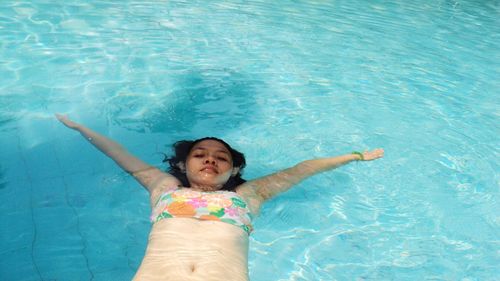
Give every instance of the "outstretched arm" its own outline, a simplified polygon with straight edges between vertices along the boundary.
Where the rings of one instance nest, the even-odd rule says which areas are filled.
[[[149,191],[152,192],[152,190],[157,184],[161,180],[168,178],[172,181],[173,184],[178,184],[178,181],[172,176],[142,161],[131,154],[118,143],[106,137],[101,135],[86,127],[71,120],[65,116],[56,113],[56,118],[66,126],[77,131],[93,145],[106,155],[116,162],[122,169],[131,174]]]
[[[362,153],[357,152],[340,156],[327,158],[321,158],[304,161],[292,167],[270,175],[259,178],[255,180],[249,181],[238,187],[238,192],[244,195],[249,196],[262,202],[271,198],[289,189],[294,185],[307,178],[321,172],[334,169],[353,161],[371,161],[383,157],[384,151],[383,149],[376,149],[371,151],[366,151]]]

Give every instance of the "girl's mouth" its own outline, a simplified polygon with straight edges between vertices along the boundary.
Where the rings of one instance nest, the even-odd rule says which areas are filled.
[[[212,166],[206,166],[202,169],[201,170],[201,171],[214,173],[217,174],[218,174],[218,172],[216,168]]]

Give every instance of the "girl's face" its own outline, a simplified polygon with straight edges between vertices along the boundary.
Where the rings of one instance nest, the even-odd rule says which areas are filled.
[[[205,140],[196,144],[190,151],[186,160],[186,176],[192,188],[204,190],[219,190],[228,180],[234,171],[231,154],[227,148],[221,143],[215,140]]]

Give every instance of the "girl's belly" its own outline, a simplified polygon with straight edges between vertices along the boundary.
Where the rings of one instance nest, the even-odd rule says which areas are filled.
[[[248,255],[248,234],[240,228],[226,223],[214,221],[205,221],[189,218],[170,218],[156,222],[153,226],[149,237],[149,241],[145,256],[135,277],[135,281],[145,280],[149,281],[160,280],[187,280],[223,280],[248,281],[247,261]]]

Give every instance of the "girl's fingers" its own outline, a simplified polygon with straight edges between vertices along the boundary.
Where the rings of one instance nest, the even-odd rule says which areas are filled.
[[[56,118],[60,121],[64,123],[64,122],[68,120],[69,119],[65,116],[60,114],[55,114]]]
[[[78,124],[70,120],[67,116],[59,114],[55,114],[57,119],[66,126],[70,128],[75,128],[79,125]]]
[[[384,151],[383,149],[375,149],[371,151],[366,151],[363,153],[365,160],[372,160],[383,157]]]

